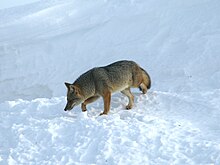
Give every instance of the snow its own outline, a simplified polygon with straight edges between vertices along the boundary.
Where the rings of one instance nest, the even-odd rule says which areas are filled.
[[[11,7],[15,7],[28,4],[38,1],[40,0],[8,0],[6,1],[1,1],[0,4],[0,9],[11,8]]]
[[[125,1],[109,0],[91,0],[83,1],[71,0],[42,0],[26,5],[0,10],[0,135],[0,164],[101,164],[131,164],[168,165],[172,164],[181,165],[220,165],[220,159],[220,98],[220,11],[220,0],[193,0],[177,1],[149,0],[145,1],[135,0]],[[152,79],[152,87],[146,95],[141,94],[136,88],[132,90],[135,97],[135,107],[129,111],[125,110],[128,99],[119,93],[112,94],[111,109],[109,115],[100,117],[99,113],[103,111],[103,101],[100,99],[88,106],[88,112],[81,112],[80,105],[69,112],[63,112],[66,101],[66,89],[64,82],[72,82],[81,74],[93,67],[106,65],[121,59],[127,59],[135,61],[148,71]]]

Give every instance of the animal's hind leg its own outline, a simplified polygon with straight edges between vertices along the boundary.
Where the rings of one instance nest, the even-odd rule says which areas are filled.
[[[88,109],[86,109],[86,105],[95,101],[100,97],[98,96],[93,96],[89,98],[82,103],[81,106],[82,111],[84,112]]]
[[[126,109],[131,109],[133,107],[134,101],[134,97],[131,92],[130,89],[131,88],[127,88],[124,90],[120,92],[122,93],[128,97],[129,101],[128,106],[127,104]]]

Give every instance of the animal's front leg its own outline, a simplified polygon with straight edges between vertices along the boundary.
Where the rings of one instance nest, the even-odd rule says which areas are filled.
[[[110,109],[111,96],[111,92],[108,91],[104,93],[106,94],[103,95],[104,105],[104,111],[99,115],[105,115],[103,114],[107,115]]]
[[[86,105],[95,101],[100,97],[98,96],[93,96],[91,97],[86,100],[81,104],[81,108],[83,112],[87,111]]]

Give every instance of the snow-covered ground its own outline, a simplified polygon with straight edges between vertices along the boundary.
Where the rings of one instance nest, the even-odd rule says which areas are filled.
[[[120,164],[179,165],[220,165],[220,15],[220,0],[172,0],[168,1],[158,0],[120,0],[42,0],[23,6],[0,10],[0,151],[0,164],[46,164],[102,164],[116,165]],[[112,96],[111,110],[108,116],[98,116],[103,109],[103,103],[101,99],[88,106],[88,112],[82,113],[79,106],[69,112],[64,112],[63,109],[66,103],[66,92],[65,81],[72,82],[82,73],[93,67],[106,65],[121,59],[129,59],[135,61],[148,71],[152,79],[152,87],[146,95],[142,95],[137,89],[132,89],[135,96],[135,107],[129,111],[124,110],[128,100],[118,92]]]

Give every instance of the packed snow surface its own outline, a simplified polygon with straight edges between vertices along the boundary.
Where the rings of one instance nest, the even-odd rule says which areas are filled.
[[[167,1],[157,0],[42,0],[26,5],[0,10],[0,151],[0,164],[6,165],[23,164],[55,165],[77,164],[98,164],[121,165],[125,164],[174,165],[220,165],[220,20],[220,0],[173,0]],[[101,99],[89,105],[87,112],[81,112],[80,105],[69,112],[63,112],[66,101],[66,89],[64,82],[72,82],[84,72],[94,67],[103,66],[122,59],[133,60],[148,71],[152,80],[152,87],[145,96],[136,89],[131,89],[135,97],[135,107],[130,111],[125,110],[128,99],[119,93],[112,94],[110,115],[98,116],[103,110],[103,100]]]

